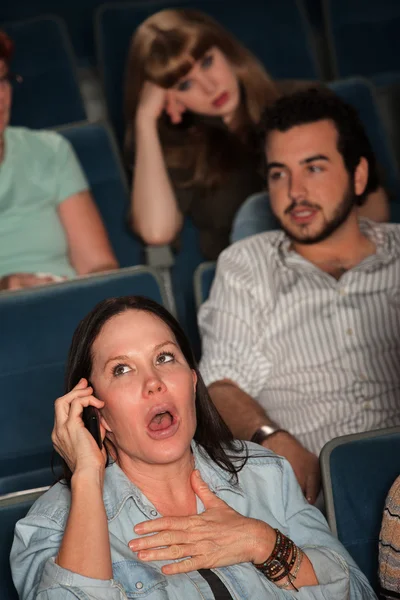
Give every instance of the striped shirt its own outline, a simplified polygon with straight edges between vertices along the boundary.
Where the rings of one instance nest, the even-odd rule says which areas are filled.
[[[376,245],[376,252],[336,280],[290,249],[290,239],[281,231],[266,232],[236,243],[221,254],[209,300],[200,308],[199,319],[203,351],[201,371],[207,385],[222,379],[230,379],[262,405],[271,419],[295,435],[306,448],[317,454],[327,441],[337,436],[400,424],[400,226],[393,224],[377,224],[360,219],[360,228]]]

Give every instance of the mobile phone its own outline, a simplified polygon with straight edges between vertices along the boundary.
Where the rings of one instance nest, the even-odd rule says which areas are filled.
[[[94,438],[101,451],[103,445],[102,442],[100,428],[100,418],[98,409],[91,405],[83,408],[82,418],[85,426]],[[91,383],[89,381],[89,385],[94,389]]]

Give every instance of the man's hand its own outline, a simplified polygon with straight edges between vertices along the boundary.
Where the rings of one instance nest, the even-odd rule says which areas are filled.
[[[301,488],[307,500],[310,504],[314,504],[316,500],[321,486],[319,461],[317,456],[306,449],[289,433],[285,431],[279,431],[265,440],[262,445],[287,459],[291,465]]]

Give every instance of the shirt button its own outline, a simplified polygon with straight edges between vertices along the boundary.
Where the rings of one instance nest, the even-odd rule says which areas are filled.
[[[367,376],[364,372],[360,372],[360,374],[359,375],[362,381],[368,381],[368,377]]]
[[[340,288],[339,291],[339,295],[343,296],[347,294],[347,292],[345,288]]]
[[[156,510],[152,509],[150,512],[151,516],[155,516],[154,517],[158,515],[156,514],[158,514]]]
[[[370,400],[366,400],[364,403],[364,408],[367,410],[371,410],[373,406],[371,401]]]
[[[140,581],[138,581],[135,585],[136,588],[140,590],[141,589],[143,588],[143,583]]]
[[[353,329],[349,328],[346,330],[347,335],[352,336],[353,334]]]

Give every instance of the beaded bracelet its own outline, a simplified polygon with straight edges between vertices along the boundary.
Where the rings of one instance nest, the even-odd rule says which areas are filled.
[[[292,588],[296,591],[299,591],[297,587],[294,585],[293,581],[296,579],[301,566],[304,555],[304,554],[301,549],[296,547],[298,551],[297,556],[297,560],[296,565],[293,572],[289,572],[288,577],[288,581],[283,584],[280,585],[276,584],[278,588],[285,589]]]
[[[290,587],[298,591],[293,582],[296,578],[300,568],[303,557],[303,552],[287,537],[275,528],[276,536],[275,544],[271,555],[262,563],[254,566],[263,573],[269,580],[273,582],[279,587],[283,589]],[[277,583],[287,576],[287,581],[281,585]]]

